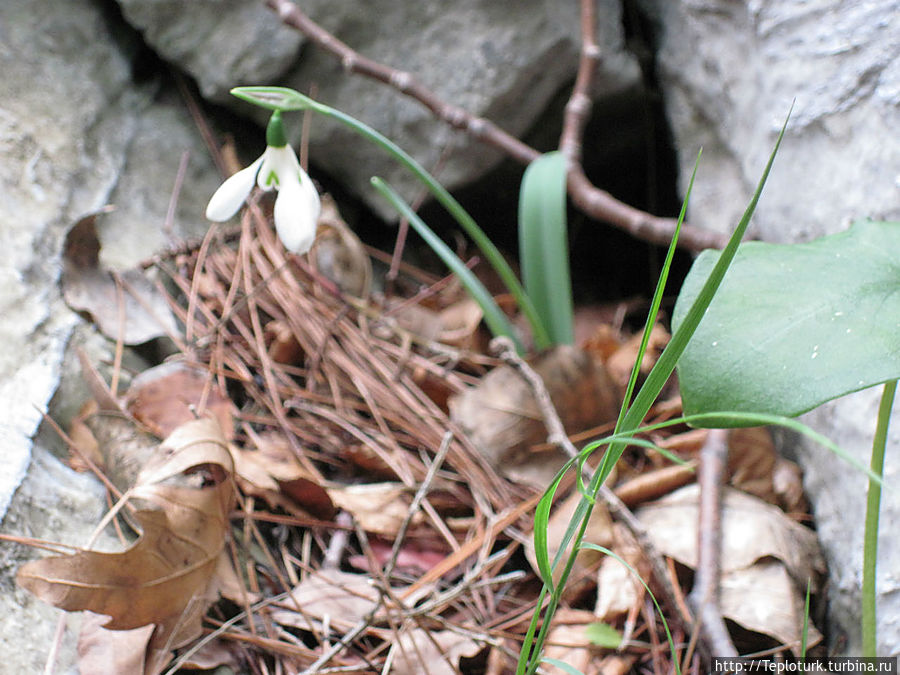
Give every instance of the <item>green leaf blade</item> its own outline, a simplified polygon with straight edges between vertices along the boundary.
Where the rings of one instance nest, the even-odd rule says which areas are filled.
[[[574,344],[574,315],[569,267],[568,236],[566,212],[566,180],[567,168],[565,156],[559,152],[552,152],[541,156],[529,165],[523,177],[519,205],[519,248],[525,291],[533,302],[542,323],[553,344]]]
[[[502,335],[510,338],[518,350],[522,352],[522,346],[514,328],[479,279],[401,198],[392,187],[378,177],[373,177],[370,181],[377,191],[409,222],[411,226],[459,279],[469,293],[481,308],[485,322],[494,335]]]
[[[858,222],[846,231],[804,244],[784,245],[753,242],[743,245],[677,367],[686,415],[726,410],[796,416],[838,396],[900,378],[900,223]],[[678,326],[718,256],[708,250],[697,259],[684,285],[675,308],[673,326]]]

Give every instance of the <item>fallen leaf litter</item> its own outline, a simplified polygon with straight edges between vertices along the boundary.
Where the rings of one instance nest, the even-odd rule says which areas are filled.
[[[532,458],[544,476],[547,456],[540,433],[503,429],[500,433],[528,439],[487,453],[467,419],[449,418],[446,400],[466,400],[487,372],[499,373],[496,361],[466,347],[484,342],[465,338],[478,330],[471,318],[418,333],[403,311],[381,313],[375,296],[342,295],[338,288],[365,295],[372,278],[369,268],[351,278],[365,281],[349,285],[327,278],[327,265],[285,255],[256,207],[246,213],[236,250],[214,229],[203,245],[156,261],[175,289],[169,307],[185,330],[175,340],[181,355],[161,373],[137,379],[120,403],[134,424],[163,436],[199,424],[219,428],[216,446],[230,448],[229,458],[207,459],[178,467],[178,480],[195,482],[162,490],[214,490],[220,507],[233,481],[240,487],[237,510],[219,515],[231,518],[230,544],[225,528],[193,528],[205,560],[184,606],[162,602],[178,618],[152,617],[158,628],[145,637],[144,673],[164,672],[172,650],[196,636],[215,581],[232,605],[214,605],[206,626],[220,626],[201,651],[180,661],[235,663],[252,659],[276,659],[300,673],[335,666],[346,672],[375,672],[390,664],[394,672],[508,672],[535,605],[537,579],[527,561],[536,488],[510,479],[510,457],[521,455],[526,475]],[[552,649],[589,673],[659,663],[660,625],[648,611],[642,589],[625,581],[608,559],[585,560],[568,609],[558,616]],[[780,579],[781,602],[796,610],[797,554],[774,539],[774,545],[737,566],[751,576],[771,567],[793,572]],[[592,375],[587,388],[601,387],[601,413],[578,411],[578,429],[584,440],[603,435],[614,390],[611,378]],[[621,622],[625,613],[627,642],[618,657],[583,638],[581,626],[596,622]],[[633,542],[599,510],[598,542],[616,549],[646,574]],[[94,609],[111,615],[110,628],[129,628],[146,618],[91,600],[80,604],[56,597],[58,606]],[[689,568],[689,554],[670,553],[672,536],[681,544],[691,536],[669,526],[647,527],[655,545]],[[507,425],[535,426],[535,412],[520,394],[516,404],[497,406]],[[136,514],[142,538],[123,556],[159,541],[158,516]],[[658,460],[639,459],[621,475],[625,484],[651,470],[667,470]],[[448,315],[458,288],[428,298],[433,316]],[[753,475],[755,493],[776,502],[771,476]],[[778,509],[756,500],[782,527],[795,526]],[[644,488],[628,492],[635,504],[660,496]],[[446,462],[429,475],[432,457],[446,443]],[[619,350],[604,347],[618,373],[627,343]],[[767,632],[765,615],[741,621],[748,628]],[[231,572],[209,568],[223,549]],[[677,448],[679,436],[656,435],[654,440]],[[84,648],[82,667],[96,659],[96,647]],[[176,498],[155,513],[181,512]],[[783,627],[771,638],[785,642],[795,634]],[[596,613],[580,610],[592,595],[597,599]],[[682,456],[689,459],[696,440],[685,440]],[[673,623],[680,645],[691,637]],[[617,578],[621,595],[603,581]],[[734,473],[745,480],[739,454]],[[728,598],[736,597],[737,583],[727,585]],[[25,573],[34,591],[39,575]],[[328,260],[344,260],[329,247]],[[82,640],[96,646],[96,632]],[[54,592],[35,591],[52,602]],[[573,388],[563,376],[563,394]],[[88,574],[102,574],[103,562]]]

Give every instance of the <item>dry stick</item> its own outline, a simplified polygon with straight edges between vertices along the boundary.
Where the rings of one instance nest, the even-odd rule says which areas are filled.
[[[477,140],[495,148],[522,164],[528,164],[542,154],[488,120],[475,116],[460,107],[448,103],[420,83],[408,72],[398,70],[364,57],[310,19],[299,7],[289,0],[265,0],[267,6],[275,11],[284,23],[302,33],[314,43],[338,58],[346,71],[363,75],[388,85],[425,106],[438,119],[452,127],[465,132]],[[594,186],[587,178],[578,162],[573,161],[569,168],[568,191],[574,202],[587,215],[622,229],[635,237],[654,244],[669,245],[676,223],[674,219],[654,216],[623,203],[607,192]],[[706,248],[724,248],[727,238],[718,233],[683,224],[678,245],[691,250],[702,250]],[[589,53],[583,58],[593,60],[597,57]],[[573,138],[565,141],[571,151]],[[570,124],[574,134],[578,129],[574,122]],[[573,109],[579,108],[582,104],[575,102]]]
[[[378,587],[379,598],[370,612],[336,643],[303,671],[301,675],[310,675],[317,672],[341,651],[352,643],[371,623],[384,604],[385,596],[391,596],[392,600],[402,606],[402,602],[395,597],[389,586],[389,577],[395,567],[403,539],[413,517],[425,498],[429,489],[449,450],[453,435],[449,431],[444,437],[437,453],[428,470],[427,474],[415,496],[396,538],[391,557],[382,575],[384,579],[384,587]]]
[[[525,379],[531,388],[548,432],[548,442],[556,444],[571,457],[577,456],[578,452],[568,437],[544,383],[540,376],[518,355],[511,340],[505,337],[493,338],[490,346],[495,353]],[[624,525],[635,539],[649,563],[662,591],[666,603],[671,607],[678,610],[677,594],[671,584],[663,558],[651,540],[645,528],[619,498],[606,486],[602,485],[598,493],[613,517]],[[690,625],[690,618],[682,616],[678,616],[685,625]]]
[[[423,504],[432,483],[447,456],[453,436],[452,432],[448,431],[444,436],[437,452],[427,471],[427,473],[414,497],[412,502],[397,534],[392,548],[391,557],[384,569],[383,574],[386,584],[389,583],[390,577],[396,565],[404,539],[415,514]]]
[[[580,165],[582,160],[583,138],[584,130],[590,115],[593,103],[590,94],[590,88],[600,57],[600,50],[597,44],[595,34],[596,21],[595,0],[580,0],[581,47],[578,70],[572,92],[565,108],[562,133],[560,139],[559,148],[571,165]]]
[[[700,496],[698,524],[698,558],[694,586],[688,598],[700,624],[701,636],[709,647],[712,656],[733,657],[738,655],[724,622],[719,603],[719,594],[721,563],[721,514],[722,488],[728,452],[728,434],[726,430],[717,429],[710,431],[701,451],[701,461],[698,477]]]

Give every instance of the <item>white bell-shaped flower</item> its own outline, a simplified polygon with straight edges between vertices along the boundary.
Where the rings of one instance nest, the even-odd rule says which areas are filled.
[[[319,196],[310,178],[301,167],[293,149],[287,144],[280,118],[280,113],[276,111],[272,116],[267,131],[267,147],[263,155],[246,168],[227,179],[212,196],[206,210],[206,218],[220,223],[232,217],[246,200],[255,184],[268,191],[274,188],[278,190],[274,210],[274,219],[277,234],[286,248],[293,253],[306,253],[310,248],[315,238],[317,222],[321,208]]]

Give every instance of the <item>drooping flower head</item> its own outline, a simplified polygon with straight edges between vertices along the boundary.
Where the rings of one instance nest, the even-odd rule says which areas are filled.
[[[274,111],[267,127],[267,146],[262,156],[247,167],[227,179],[212,196],[206,210],[206,218],[220,223],[232,217],[246,200],[255,184],[267,191],[274,189],[278,191],[274,209],[274,219],[277,234],[286,248],[293,253],[306,253],[310,248],[315,238],[316,226],[321,208],[319,196],[310,178],[301,167],[294,151],[287,142],[279,111]]]

